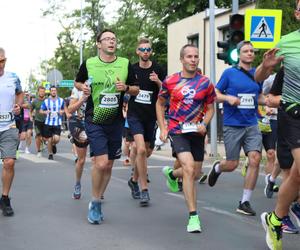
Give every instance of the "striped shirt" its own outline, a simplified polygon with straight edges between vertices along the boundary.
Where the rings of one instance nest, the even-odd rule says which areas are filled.
[[[45,120],[45,124],[51,126],[60,126],[62,123],[62,117],[59,113],[59,111],[64,109],[64,101],[62,98],[58,97],[56,99],[52,99],[50,96],[49,98],[45,99],[41,106],[41,109],[45,111],[47,110],[51,111],[47,114],[47,116]]]

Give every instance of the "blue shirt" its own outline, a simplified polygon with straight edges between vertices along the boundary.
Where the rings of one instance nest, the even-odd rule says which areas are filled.
[[[223,124],[227,126],[234,126],[245,127],[250,126],[257,125],[257,117],[258,97],[262,90],[262,86],[258,83],[253,80],[238,68],[232,67],[224,71],[219,81],[215,87],[223,94],[235,96],[240,98],[241,102],[240,106],[231,106],[228,102],[224,102],[223,108],[224,106]],[[253,68],[248,72],[253,76],[255,72],[255,68]]]
[[[62,98],[58,97],[57,98],[53,100],[53,99],[49,97],[50,98],[45,99],[41,106],[41,109],[45,111],[48,110],[50,111],[46,118],[45,123],[46,125],[53,126],[60,126],[62,123],[62,117],[59,113],[59,111],[64,109],[64,101]]]

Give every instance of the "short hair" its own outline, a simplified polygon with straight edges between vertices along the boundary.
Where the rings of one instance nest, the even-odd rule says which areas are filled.
[[[137,45],[138,46],[141,44],[149,43],[152,47],[152,44],[150,40],[150,39],[143,37],[139,39]]]
[[[39,86],[37,90],[38,91],[42,89],[45,90],[45,87],[43,86]]]
[[[5,50],[1,47],[0,48],[0,53],[5,54]]]
[[[297,10],[298,5],[300,2],[300,0],[296,0],[295,3],[295,7]]]
[[[180,51],[180,58],[182,59],[184,56],[184,52],[187,47],[197,48],[198,50],[198,47],[192,44],[187,44],[183,46]]]
[[[96,37],[97,42],[100,42],[101,38],[103,34],[104,33],[109,32],[114,34],[115,35],[116,35],[115,32],[110,29],[104,29],[104,30],[97,34],[97,39]]]
[[[54,88],[57,89],[57,86],[53,85],[51,85],[50,88],[50,90]]]
[[[242,47],[246,45],[251,45],[253,48],[253,44],[249,41],[248,41],[242,40],[244,41],[239,42],[236,47],[238,52],[239,53]]]

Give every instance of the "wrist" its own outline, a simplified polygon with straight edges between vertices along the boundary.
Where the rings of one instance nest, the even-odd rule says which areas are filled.
[[[204,126],[206,129],[207,127],[207,122],[206,124],[203,120],[200,124]]]
[[[130,88],[129,85],[126,85],[125,93],[127,93],[128,92]]]

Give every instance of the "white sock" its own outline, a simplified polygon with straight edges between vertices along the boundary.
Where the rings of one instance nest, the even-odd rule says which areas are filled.
[[[241,203],[244,203],[246,201],[250,201],[251,196],[252,194],[252,190],[248,189],[244,189],[243,191],[243,195]]]
[[[276,179],[273,178],[272,175],[270,175],[269,180],[273,183],[275,183]]]
[[[215,169],[216,173],[220,173],[221,172],[220,169],[220,164],[217,164],[215,167]]]

